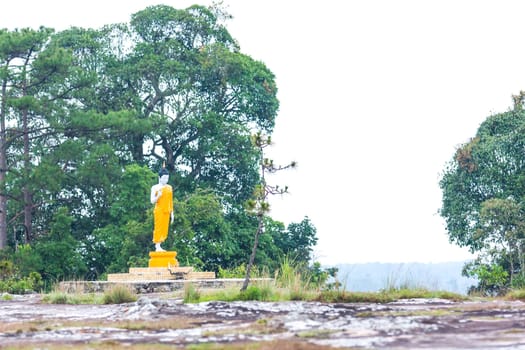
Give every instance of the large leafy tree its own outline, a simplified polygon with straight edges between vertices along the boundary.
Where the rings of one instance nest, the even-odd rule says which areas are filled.
[[[90,278],[144,264],[150,247],[152,222],[148,191],[156,179],[155,172],[164,161],[172,174],[171,181],[175,191],[176,235],[170,235],[166,247],[178,250],[180,262],[212,270],[244,264],[253,244],[253,235],[262,224],[268,234],[258,236],[259,252],[250,262],[273,269],[282,254],[292,254],[302,260],[310,259],[311,245],[316,243],[315,230],[308,220],[288,227],[265,216],[250,215],[243,206],[255,189],[261,190],[261,150],[251,142],[253,133],[271,134],[278,108],[274,75],[265,65],[242,53],[222,22],[229,17],[217,7],[192,6],[181,10],[159,4],[135,13],[128,24],[109,24],[99,29],[72,28],[55,34],[52,29],[0,31],[0,249],[7,245],[7,228],[21,222],[34,249],[26,249],[24,255],[36,254],[34,261],[52,259],[67,253],[72,258],[65,269],[55,264],[41,271],[45,278],[60,278],[87,273]]]
[[[440,182],[440,186],[443,192],[443,200],[440,212],[445,219],[450,241],[460,246],[468,247],[472,252],[479,253],[475,263],[468,266],[467,273],[475,275],[481,266],[485,266],[484,271],[495,266],[505,267],[508,276],[523,275],[524,222],[525,196],[525,112],[519,103],[513,110],[490,116],[481,124],[475,136],[468,142],[460,146],[455,155],[446,168]]]
[[[64,49],[49,44],[53,29],[41,28],[37,30],[27,29],[0,32],[0,77],[2,84],[0,95],[0,217],[0,249],[6,245],[6,231],[9,223],[15,225],[19,221],[25,229],[25,240],[30,241],[33,237],[33,212],[44,203],[39,186],[35,182],[35,171],[47,151],[45,145],[57,132],[51,125],[66,98],[67,77],[71,75],[71,55]],[[8,198],[10,202],[9,209],[7,205]]]
[[[165,159],[168,169],[176,171],[175,184],[184,191],[191,191],[198,187],[212,188],[229,203],[242,203],[249,197],[258,177],[256,165],[257,153],[249,140],[253,129],[271,132],[278,108],[277,91],[273,74],[262,64],[241,53],[235,42],[221,23],[220,12],[200,6],[193,6],[184,10],[161,5],[148,8],[133,15],[130,24],[125,31],[120,28],[120,35],[134,44],[122,59],[116,71],[113,91],[133,91],[137,118],[150,120],[153,126],[149,133],[138,132],[129,137],[134,160],[147,160],[150,165],[158,164],[158,160]],[[149,147],[143,153],[145,142]]]

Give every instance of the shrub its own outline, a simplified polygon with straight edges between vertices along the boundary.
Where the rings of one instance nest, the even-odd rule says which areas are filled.
[[[36,272],[31,272],[29,276],[24,278],[20,279],[15,276],[12,276],[3,280],[0,280],[0,292],[5,292],[13,294],[25,294],[29,292],[38,291],[42,290],[43,282],[40,274]]]
[[[505,295],[505,298],[511,300],[520,300],[525,301],[525,289],[515,289],[517,290],[512,290]]]
[[[234,268],[222,269],[219,265],[217,276],[219,278],[245,278],[246,274],[246,267],[244,263]],[[250,271],[250,277],[253,278],[264,277],[269,275],[268,271],[259,268],[255,265],[253,265]]]
[[[4,280],[7,279],[12,278],[15,274],[15,267],[12,261],[8,260],[1,260],[0,263],[0,279]]]
[[[260,301],[270,301],[273,294],[272,290],[270,286],[249,285],[246,290],[240,292],[239,299],[245,301],[253,300]]]
[[[511,282],[511,288],[516,289],[521,289],[525,288],[525,273],[523,272],[520,273],[514,276]]]
[[[2,294],[1,296],[1,300],[8,301],[12,300],[14,298],[9,294]]]
[[[476,277],[479,282],[477,287],[471,287],[468,294],[478,293],[491,296],[500,295],[505,291],[508,286],[509,278],[509,274],[502,266],[495,264],[490,265],[474,262],[465,266],[464,269],[463,274],[468,277]]]
[[[71,303],[66,293],[52,293],[47,297],[43,300],[53,304],[69,304]]]

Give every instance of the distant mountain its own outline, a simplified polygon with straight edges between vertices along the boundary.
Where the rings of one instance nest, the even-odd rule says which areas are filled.
[[[476,279],[464,277],[461,274],[462,269],[465,262],[446,262],[444,263],[373,263],[351,264],[340,264],[335,266],[339,269],[338,278],[348,291],[361,291],[366,292],[377,291],[391,287],[398,287],[402,286],[415,287],[424,287],[431,290],[445,290],[462,294],[466,294],[470,286],[477,284]]]

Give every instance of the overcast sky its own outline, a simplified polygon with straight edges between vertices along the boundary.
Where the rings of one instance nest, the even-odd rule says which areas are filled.
[[[234,19],[226,23],[233,37],[239,41],[242,52],[264,63],[276,75],[280,108],[273,137],[275,143],[270,155],[278,164],[296,160],[299,168],[271,179],[277,184],[290,186],[290,195],[272,199],[272,216],[286,224],[297,222],[308,216],[317,229],[318,243],[314,255],[324,264],[364,262],[432,262],[465,260],[471,257],[468,252],[449,243],[443,220],[436,214],[441,205],[440,174],[458,146],[473,136],[480,124],[490,115],[508,110],[512,105],[511,95],[525,89],[524,1],[442,0],[437,1],[407,0],[334,0],[314,1],[252,0],[223,0]],[[166,0],[90,1],[27,0],[22,2],[3,2],[0,8],[0,27],[12,28],[47,26],[60,30],[73,26],[97,28],[105,24],[128,22],[131,14],[151,5],[164,4],[183,9],[193,4],[209,5],[211,1]]]

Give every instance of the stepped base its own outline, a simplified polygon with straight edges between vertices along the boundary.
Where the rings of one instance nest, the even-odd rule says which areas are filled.
[[[201,272],[193,271],[193,267],[149,267],[147,268],[130,268],[128,273],[120,273],[108,274],[107,279],[108,282],[131,282],[154,281],[185,280],[215,279],[215,272]]]
[[[67,293],[102,293],[110,290],[116,286],[124,286],[128,288],[133,292],[139,294],[155,293],[178,292],[182,293],[187,285],[191,285],[200,290],[214,289],[241,288],[245,279],[201,279],[197,280],[175,280],[153,281],[117,281],[113,282],[107,281],[65,281],[59,283],[59,291]],[[250,279],[250,283],[263,285],[274,283],[274,280],[269,278],[256,278]]]

